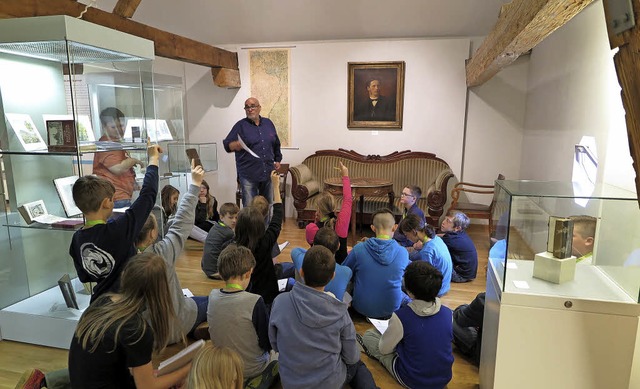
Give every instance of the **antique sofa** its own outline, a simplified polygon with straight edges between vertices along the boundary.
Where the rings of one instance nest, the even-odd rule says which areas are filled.
[[[334,167],[338,167],[338,161],[342,161],[349,169],[350,177],[375,177],[393,181],[392,211],[397,215],[403,214],[399,202],[402,189],[408,185],[418,185],[422,190],[422,196],[417,203],[424,212],[428,222],[432,225],[439,227],[439,219],[443,212],[443,208],[447,201],[447,184],[453,174],[448,164],[434,154],[425,152],[399,151],[384,156],[376,155],[362,155],[352,150],[340,149],[336,150],[321,150],[308,157],[299,165],[291,167],[292,183],[291,191],[297,213],[297,221],[300,228],[315,219],[315,202],[318,194],[324,190],[324,181],[329,178],[338,177],[339,173]],[[364,197],[363,218],[364,223],[370,223],[372,213],[379,208],[389,207],[389,196]],[[338,197],[339,209],[343,198]]]

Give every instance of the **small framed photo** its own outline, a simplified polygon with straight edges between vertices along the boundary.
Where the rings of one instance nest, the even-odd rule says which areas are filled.
[[[397,62],[348,62],[348,113],[347,128],[359,128],[402,129],[404,86],[405,62],[399,61]]]

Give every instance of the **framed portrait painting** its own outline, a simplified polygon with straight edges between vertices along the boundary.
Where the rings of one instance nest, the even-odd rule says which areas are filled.
[[[404,86],[405,62],[399,61],[397,62],[348,62],[348,113],[347,128],[361,128],[402,129]]]

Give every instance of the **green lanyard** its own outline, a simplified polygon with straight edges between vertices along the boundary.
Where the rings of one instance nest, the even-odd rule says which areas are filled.
[[[101,224],[106,224],[106,221],[102,220],[87,220],[85,223],[85,227],[90,227]]]
[[[244,289],[241,285],[233,283],[231,284],[226,284],[225,288],[234,289],[244,290]]]
[[[387,235],[383,235],[385,234],[381,235],[377,235],[376,238],[381,239],[387,240],[391,239],[391,236]]]

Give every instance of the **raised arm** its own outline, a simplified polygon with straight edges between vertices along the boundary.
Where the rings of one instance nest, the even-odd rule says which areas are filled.
[[[195,210],[198,199],[198,195],[204,174],[204,169],[200,166],[194,166],[194,162],[192,159],[191,175],[192,183],[180,202],[173,222],[170,226],[164,238],[153,245],[153,250],[158,254],[164,258],[167,265],[173,268],[177,259],[181,253],[185,243],[194,225],[195,214]]]
[[[352,203],[353,199],[351,193],[351,188],[348,168],[341,162],[339,162],[342,176],[343,190],[343,200],[341,209],[336,222],[335,230],[337,235],[342,238],[348,237],[352,207]]]

